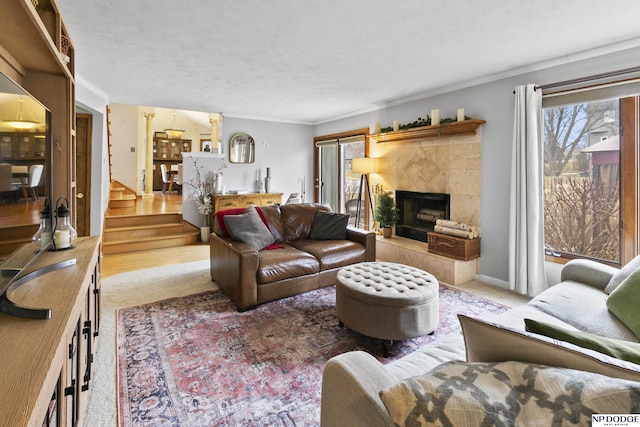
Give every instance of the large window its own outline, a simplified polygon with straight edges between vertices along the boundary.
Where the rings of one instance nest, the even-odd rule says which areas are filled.
[[[623,118],[630,118],[637,124],[637,97],[625,99],[633,101],[625,103],[623,98],[617,98],[553,106],[543,109],[544,143],[544,211],[545,245],[548,255],[564,258],[579,257],[592,258],[616,264],[625,262],[625,248],[632,247],[631,252],[636,252],[635,220],[623,230],[624,217],[634,217],[634,208],[637,198],[637,162],[622,162],[625,153],[633,155],[637,142],[633,132],[623,132]]]

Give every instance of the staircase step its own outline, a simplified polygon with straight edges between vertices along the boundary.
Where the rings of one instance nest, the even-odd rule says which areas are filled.
[[[136,193],[132,190],[117,181],[112,181],[110,185],[109,208],[127,208],[136,206],[137,197]]]
[[[163,214],[129,215],[115,216],[109,216],[105,218],[105,229],[138,226],[147,226],[163,224],[171,224],[182,223],[182,216],[178,213],[165,213]]]
[[[134,207],[136,204],[136,199],[135,197],[130,199],[123,198],[119,198],[117,199],[111,198],[109,202],[109,208],[113,209]]]
[[[198,242],[200,234],[199,229],[191,233],[185,233],[174,235],[164,235],[132,240],[124,240],[108,242],[103,242],[103,254],[110,254],[132,252],[154,249],[178,246],[184,246],[194,244]]]
[[[110,186],[109,209],[124,208],[133,208],[135,209],[119,211],[126,214],[121,216],[116,212],[107,213],[104,220],[103,243],[103,254],[112,254],[143,251],[153,249],[191,245],[197,243],[200,239],[200,229],[184,221],[181,213],[174,212],[170,213],[139,214],[131,213],[141,210],[137,208],[138,198],[134,191],[118,181],[112,180]]]
[[[151,237],[161,237],[169,235],[178,235],[184,233],[192,233],[199,230],[187,223],[182,222],[180,223],[173,223],[138,226],[114,227],[105,228],[103,235],[103,240],[105,243],[119,241],[126,241]]]
[[[135,194],[127,192],[122,192],[116,191],[115,193],[112,189],[110,196],[110,200],[132,200],[136,201],[137,197]]]

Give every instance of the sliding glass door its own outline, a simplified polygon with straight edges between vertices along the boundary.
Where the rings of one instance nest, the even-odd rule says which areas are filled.
[[[355,225],[356,210],[360,188],[361,175],[352,172],[352,159],[364,157],[366,149],[365,138],[365,132],[362,130],[351,133],[315,138],[316,156],[317,162],[315,176],[317,200],[322,203],[328,203],[334,211],[351,214],[350,224]],[[368,218],[369,213],[364,201],[366,196],[362,195],[362,205],[361,218]],[[362,219],[361,224],[365,223]]]

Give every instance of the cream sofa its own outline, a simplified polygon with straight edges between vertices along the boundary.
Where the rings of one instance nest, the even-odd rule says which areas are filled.
[[[485,358],[516,360],[521,358],[525,361],[588,370],[595,364],[597,373],[602,364],[598,356],[586,349],[587,358],[576,361],[562,353],[554,354],[556,350],[582,351],[570,345],[547,339],[537,344],[528,341],[531,334],[524,332],[525,326],[524,319],[532,319],[574,330],[579,330],[638,343],[638,338],[621,321],[608,310],[606,304],[607,294],[615,283],[620,283],[633,269],[632,263],[639,264],[637,259],[622,270],[587,260],[573,260],[564,266],[561,273],[561,282],[551,287],[527,303],[487,320],[506,327],[505,331],[498,329],[487,329],[472,321],[463,326],[463,333],[453,333],[402,358],[384,365],[368,353],[356,351],[339,355],[329,360],[325,366],[322,384],[321,425],[325,427],[338,426],[358,426],[369,427],[394,425],[380,396],[381,392],[409,378],[424,375],[442,363],[455,360],[464,361]],[[620,362],[623,370],[629,368],[622,377],[640,382],[640,366],[626,362]],[[523,332],[512,334],[511,329]],[[531,356],[537,352],[540,358]],[[481,355],[475,354],[476,349]]]

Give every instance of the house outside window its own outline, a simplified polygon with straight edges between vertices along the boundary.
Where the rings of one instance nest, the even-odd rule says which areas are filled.
[[[544,184],[544,217],[546,254],[558,257],[583,257],[606,261],[616,264],[621,262],[621,199],[620,124],[618,120],[620,103],[618,98],[600,101],[558,106],[543,109],[545,155]]]

